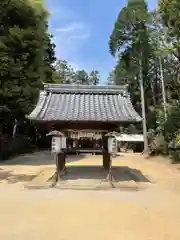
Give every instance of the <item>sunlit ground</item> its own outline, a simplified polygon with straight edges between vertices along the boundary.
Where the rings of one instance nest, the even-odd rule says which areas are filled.
[[[46,181],[52,176],[55,167],[50,154],[45,152],[23,156],[7,162],[0,166],[0,188],[1,192],[0,197],[0,239],[14,240],[29,239],[33,240],[48,239],[72,240],[77,239],[87,240],[91,239],[104,240],[108,239],[117,240],[123,239],[130,240],[164,240],[169,239],[176,240],[180,239],[179,221],[180,211],[180,172],[177,167],[173,166],[159,158],[149,160],[144,158],[138,154],[122,154],[118,157],[113,159],[115,182],[115,188],[103,188],[106,190],[98,190],[97,186],[103,186],[106,175],[100,166],[102,162],[101,156],[95,156],[68,157],[68,174],[54,189],[50,188],[36,190],[27,186],[35,185],[46,186]]]

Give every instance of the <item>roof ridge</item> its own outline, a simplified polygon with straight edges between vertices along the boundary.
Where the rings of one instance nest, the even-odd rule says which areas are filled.
[[[50,92],[66,92],[87,93],[117,93],[115,94],[122,93],[127,93],[127,85],[88,85],[62,84],[54,84],[44,83],[44,90]]]

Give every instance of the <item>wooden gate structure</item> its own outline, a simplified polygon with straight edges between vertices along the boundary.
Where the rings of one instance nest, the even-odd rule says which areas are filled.
[[[98,153],[103,155],[103,166],[105,169],[109,169],[110,158],[107,146],[107,137],[104,136],[109,132],[116,131],[123,124],[129,124],[141,122],[141,118],[133,107],[126,86],[102,86],[58,84],[44,84],[44,89],[40,91],[38,102],[34,109],[27,117],[31,120],[39,123],[44,126],[45,129],[51,131],[53,125],[53,129],[59,131],[65,135],[67,139],[67,147],[63,153],[59,154],[59,168],[58,170],[60,173],[65,166],[65,156],[67,152],[73,152],[77,153],[86,152]]]

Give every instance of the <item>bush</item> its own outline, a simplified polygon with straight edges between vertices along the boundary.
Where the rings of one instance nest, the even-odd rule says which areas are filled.
[[[8,138],[3,139],[3,143],[2,141],[1,146],[0,160],[7,160],[12,157],[29,152],[31,152],[33,149],[33,147],[31,143],[31,139],[25,136],[18,136],[18,137],[14,139]]]
[[[170,156],[172,160],[172,163],[180,163],[180,134],[179,134],[169,143],[168,147]]]
[[[180,150],[178,149],[179,150],[171,151],[170,153],[170,157],[172,161],[173,164],[178,163],[180,163]]]
[[[165,140],[164,136],[155,136],[152,140],[149,145],[149,151],[150,149],[149,154],[151,156],[155,156],[160,154],[164,155],[167,154],[168,146],[167,142]]]

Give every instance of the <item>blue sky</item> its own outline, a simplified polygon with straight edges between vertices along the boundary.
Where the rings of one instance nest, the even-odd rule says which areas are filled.
[[[108,44],[109,37],[112,31],[115,20],[121,8],[126,4],[126,0],[86,0],[47,0],[47,5],[51,15],[49,19],[49,31],[53,34],[56,47],[56,55],[58,59],[66,60],[76,69],[84,69],[88,72],[96,68],[100,72],[101,78],[101,83],[105,83],[109,73],[115,65],[115,61],[109,53]],[[157,0],[148,0],[149,8],[153,9],[156,5]]]

